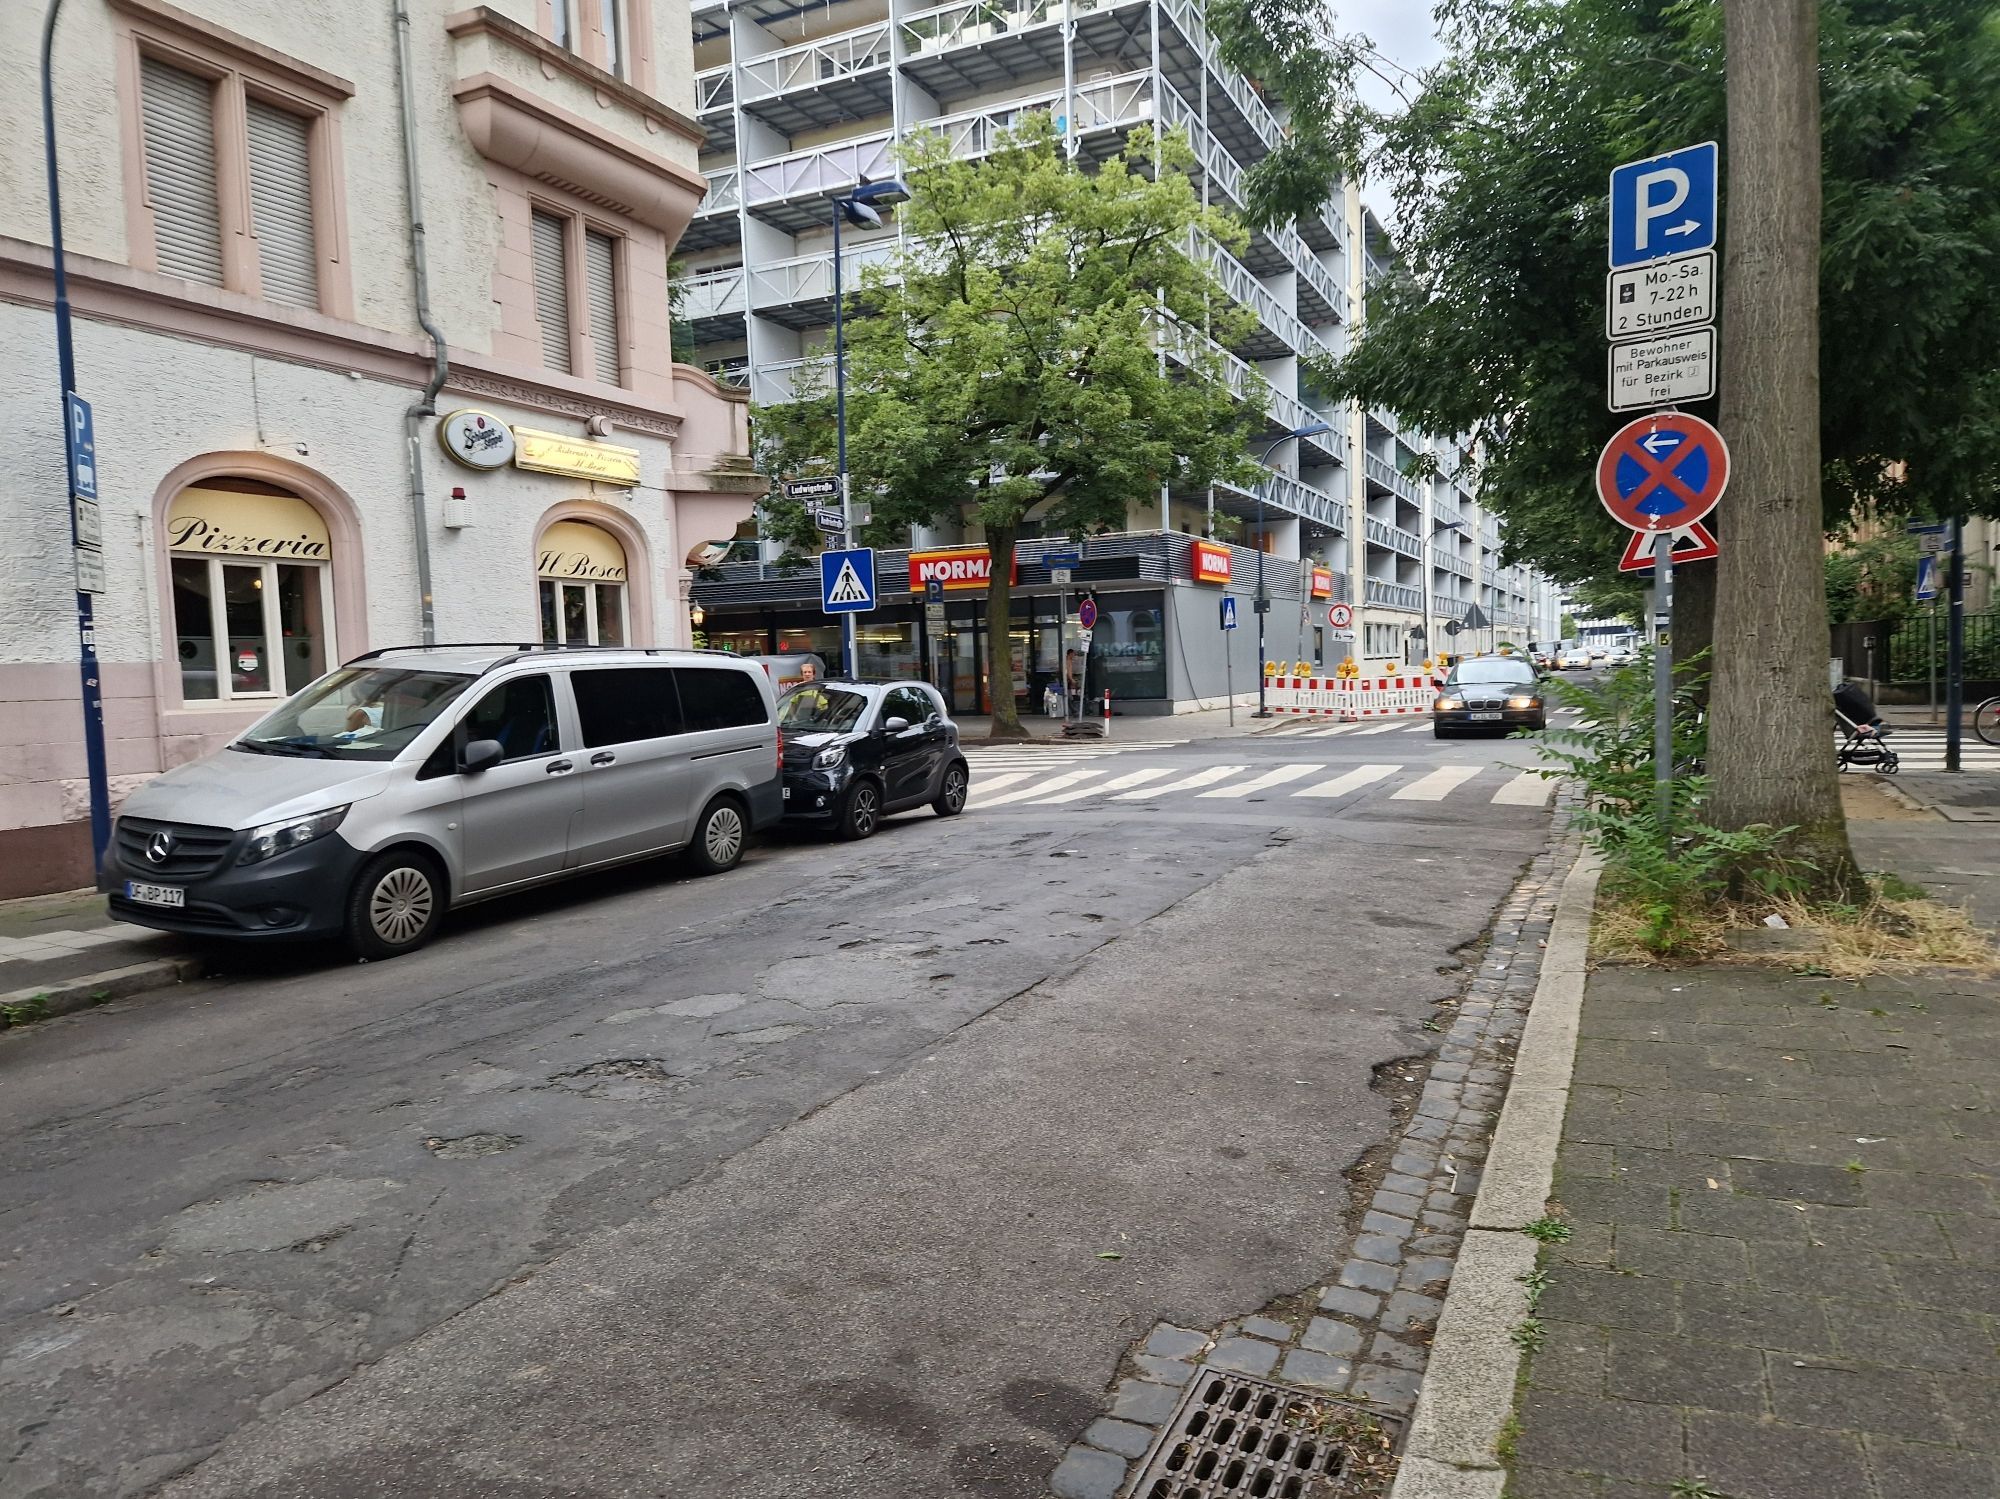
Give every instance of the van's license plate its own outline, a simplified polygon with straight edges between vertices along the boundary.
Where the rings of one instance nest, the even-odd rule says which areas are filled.
[[[125,886],[126,897],[136,903],[167,907],[185,907],[185,888],[128,881]]]
[[[1502,720],[1504,715],[1500,712],[1471,712],[1467,714],[1468,721],[1479,722],[1497,722]]]

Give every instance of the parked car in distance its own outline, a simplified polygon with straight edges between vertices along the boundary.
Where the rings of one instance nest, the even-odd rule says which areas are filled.
[[[964,809],[969,785],[968,767],[942,697],[926,682],[835,680],[798,686],[780,702],[779,719],[784,737],[783,802],[785,820],[807,826],[830,827],[849,840],[870,837],[886,815],[928,804],[939,816],[955,816]]]
[[[1606,663],[1611,666],[1623,666],[1633,664],[1637,658],[1635,651],[1628,646],[1621,645],[1610,648],[1607,654]]]
[[[166,930],[243,939],[343,937],[358,956],[381,959],[412,951],[433,936],[447,909],[590,870],[680,850],[705,874],[734,867],[750,833],[781,818],[782,790],[775,693],[763,668],[723,653],[528,645],[406,647],[373,651],[312,682],[220,750],[157,777],[132,794],[120,812],[99,878],[115,919]]]
[[[1559,670],[1588,670],[1591,664],[1591,658],[1588,650],[1580,647],[1565,647],[1559,656],[1557,664]]]
[[[1518,656],[1493,656],[1469,657],[1454,665],[1431,709],[1435,738],[1443,739],[1469,728],[1493,728],[1503,733],[1512,728],[1542,729],[1547,727],[1546,703],[1540,679],[1530,664]]]

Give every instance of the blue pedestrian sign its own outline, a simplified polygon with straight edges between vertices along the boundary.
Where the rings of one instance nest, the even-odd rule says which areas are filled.
[[[71,489],[74,497],[95,502],[98,498],[95,467],[93,418],[90,403],[72,392],[64,392],[67,449]]]
[[[822,612],[838,614],[872,611],[876,606],[874,552],[870,547],[846,550],[829,550],[821,553],[822,593]]]
[[[1918,602],[1931,602],[1937,600],[1941,593],[1938,557],[1936,553],[1925,553],[1918,557],[1915,597]]]
[[[1220,625],[1223,630],[1235,630],[1238,626],[1237,602],[1234,597],[1226,595],[1220,599]]]
[[[1614,270],[1711,248],[1717,241],[1719,147],[1712,141],[1614,168],[1610,178],[1610,265]]]

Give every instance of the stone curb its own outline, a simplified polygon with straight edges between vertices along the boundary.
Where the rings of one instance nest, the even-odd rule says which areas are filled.
[[[1436,1330],[1392,1499],[1500,1499],[1508,1475],[1495,1450],[1513,1406],[1521,1353],[1507,1334],[1528,1314],[1527,1290],[1520,1280],[1534,1265],[1538,1246],[1519,1229],[1543,1214],[1549,1197],[1572,1070],[1588,960],[1589,933],[1602,861],[1586,851],[1566,876],[1516,1060],[1513,1076]]]
[[[179,957],[157,960],[0,993],[0,1006],[23,1017],[0,1025],[0,1029],[15,1029],[35,1021],[74,1013],[108,1002],[201,977],[205,967],[199,958]]]

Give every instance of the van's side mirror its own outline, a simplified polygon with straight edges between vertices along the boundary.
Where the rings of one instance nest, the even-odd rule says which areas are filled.
[[[504,747],[499,741],[490,739],[468,741],[460,758],[460,771],[467,774],[481,772],[501,762],[505,753]]]
[[[892,716],[885,720],[883,727],[885,732],[889,734],[899,734],[910,727],[910,722],[907,718],[900,716]]]

